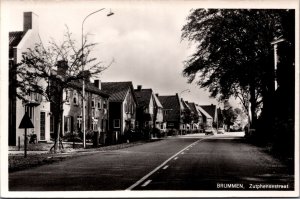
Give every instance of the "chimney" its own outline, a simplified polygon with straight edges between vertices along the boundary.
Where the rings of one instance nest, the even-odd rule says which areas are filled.
[[[93,81],[95,82],[94,83],[95,87],[97,87],[100,91],[101,89],[101,80],[97,79]]]
[[[66,72],[68,68],[68,62],[64,60],[61,60],[57,62],[57,75],[61,76],[65,76],[66,74]]]
[[[30,29],[37,30],[38,30],[38,15],[34,14],[36,13],[30,12],[24,12],[23,17],[23,31],[26,32]]]
[[[137,88],[138,91],[141,91],[142,87],[142,85],[138,85]]]

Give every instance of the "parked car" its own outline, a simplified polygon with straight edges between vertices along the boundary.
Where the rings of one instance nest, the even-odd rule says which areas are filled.
[[[217,133],[220,134],[224,134],[225,132],[224,128],[218,128]]]
[[[213,127],[209,126],[204,128],[206,129],[204,130],[206,135],[210,135],[208,134],[214,135],[214,131]]]

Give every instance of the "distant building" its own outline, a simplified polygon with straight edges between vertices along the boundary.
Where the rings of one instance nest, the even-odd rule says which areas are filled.
[[[15,70],[17,64],[21,62],[22,58],[22,53],[26,52],[30,48],[34,48],[36,43],[41,43],[38,27],[38,16],[32,12],[24,12],[23,27],[23,31],[10,32],[9,35],[9,116],[9,136],[8,134],[9,141],[9,145],[13,146],[17,145],[18,139],[19,137],[22,145],[24,142],[24,129],[20,129],[18,128],[25,111],[27,111],[34,126],[34,129],[27,129],[28,135],[32,134],[36,134],[37,138],[37,141],[50,141],[50,125],[48,125],[50,122],[50,103],[45,100],[40,94],[32,92],[28,92],[27,96],[25,96],[26,102],[21,100],[16,97],[17,90],[16,85],[16,81],[21,79],[16,75]],[[43,81],[39,81],[40,84],[47,84]]]
[[[196,105],[194,102],[186,102],[189,106],[191,110],[191,115],[193,120],[191,126],[191,130],[197,130],[199,132],[201,129],[202,131],[201,126],[202,122],[203,124],[203,119],[202,114],[198,112]]]
[[[137,110],[136,123],[136,127],[140,129],[151,128],[157,128],[160,130],[164,131],[166,127],[165,126],[163,119],[163,107],[157,97],[152,90],[153,89],[142,89],[142,85],[140,85],[133,91],[135,91],[135,95],[137,99]]]
[[[108,118],[109,102],[108,104],[109,95],[105,93],[101,90],[100,82],[99,80],[95,80],[94,84],[89,82],[86,83],[85,88],[85,127],[86,133],[99,132],[108,132]],[[64,100],[63,111],[64,109],[62,121],[63,127],[62,131],[64,136],[68,133],[79,132],[83,132],[82,101],[82,96],[81,98],[82,90],[82,81],[75,81],[70,83],[68,88],[64,90],[63,98]],[[51,130],[53,130],[53,126],[51,126]],[[53,118],[50,119],[53,121]],[[53,122],[50,124],[53,125]]]
[[[137,101],[135,96],[133,87],[132,82],[101,82],[102,91],[110,95],[109,102],[109,128],[114,134],[114,141],[118,141],[123,138],[125,139],[127,133],[131,130],[135,128],[136,114]]]
[[[178,132],[181,128],[181,125],[183,125],[181,117],[182,112],[184,109],[183,105],[177,93],[175,95],[163,96],[158,96],[158,98],[161,103],[163,107],[163,113],[164,121],[166,122],[166,126],[167,130],[178,130]]]
[[[202,129],[206,127],[211,127],[213,124],[213,119],[211,115],[204,110],[201,106],[197,104],[196,107],[197,110],[200,115],[201,113],[202,118],[201,129]]]
[[[210,105],[201,105],[201,108],[205,110],[212,118],[212,121],[213,125],[217,126],[218,124],[218,117],[217,106],[212,104]]]

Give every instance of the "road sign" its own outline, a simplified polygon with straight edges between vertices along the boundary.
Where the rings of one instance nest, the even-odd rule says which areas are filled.
[[[32,123],[30,118],[27,112],[26,111],[23,117],[19,126],[20,130],[22,128],[34,128],[34,127],[33,123]]]
[[[34,128],[34,127],[33,123],[32,123],[27,111],[24,115],[19,126],[20,129],[22,129],[23,127],[24,131],[24,157],[27,157],[27,128]]]

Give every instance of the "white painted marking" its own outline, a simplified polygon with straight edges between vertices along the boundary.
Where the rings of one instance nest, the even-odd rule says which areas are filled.
[[[140,186],[144,187],[148,185],[152,180],[150,180],[146,181],[143,185]]]
[[[178,158],[179,157],[175,157],[174,160],[177,160]]]
[[[182,152],[181,155],[182,153],[182,155],[186,153]]]
[[[168,168],[168,165],[164,166],[166,167],[163,167],[164,170]]]
[[[160,165],[147,174],[135,183],[126,189],[124,190],[129,191],[131,190],[143,182],[154,173],[160,169],[161,167],[165,166],[168,162],[181,153],[185,150],[190,146],[192,145],[190,145],[186,147],[180,151],[175,154],[165,161]],[[204,138],[200,140],[198,140],[191,144],[195,144],[204,140],[208,138]]]

